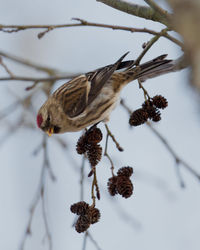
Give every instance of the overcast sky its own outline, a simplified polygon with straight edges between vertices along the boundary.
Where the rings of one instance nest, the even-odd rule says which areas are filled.
[[[199,194],[200,182],[180,165],[180,170],[186,186],[184,189],[180,187],[176,172],[175,161],[157,137],[145,125],[130,130],[128,123],[128,115],[122,107],[118,106],[111,116],[110,127],[116,137],[125,151],[120,154],[110,140],[109,151],[115,165],[116,169],[128,165],[133,167],[135,172],[132,178],[135,188],[133,196],[126,200],[120,197],[110,198],[106,189],[107,179],[111,176],[109,163],[107,159],[103,159],[97,167],[97,173],[101,194],[101,200],[96,203],[101,212],[101,219],[99,223],[92,225],[90,231],[102,250],[119,249],[127,250],[131,248],[139,250],[178,250],[199,249],[200,217],[199,219],[200,203]],[[37,38],[38,31],[32,30],[9,34],[0,32],[0,49],[13,54],[50,67],[54,67],[64,72],[86,72],[113,62],[126,52],[131,51],[126,59],[135,59],[142,50],[142,44],[150,39],[150,35],[108,30],[91,27],[75,27],[77,28],[61,29],[50,32],[41,39]],[[0,249],[9,250],[18,250],[23,236],[29,216],[29,209],[38,185],[43,158],[42,150],[35,158],[32,154],[33,150],[41,143],[43,134],[35,125],[35,129],[19,129],[14,136],[10,136],[5,142],[0,144],[1,165],[0,170]],[[78,234],[72,227],[74,216],[69,209],[70,205],[80,200],[80,174],[81,158],[75,151],[75,145],[81,133],[71,133],[59,136],[68,144],[68,149],[64,150],[56,143],[53,137],[48,138],[49,146],[49,155],[52,167],[57,178],[57,182],[53,183],[47,178],[46,184],[45,201],[49,225],[53,242],[53,249],[62,250],[71,249],[82,250],[83,234]],[[187,83],[187,69],[177,73],[173,73],[146,81],[145,86],[151,96],[158,94],[164,95],[169,100],[169,107],[162,112],[162,120],[154,126],[166,138],[177,154],[199,172],[199,145],[200,140],[199,125],[200,121],[197,98]],[[70,23],[72,17],[78,17],[90,21],[153,29],[158,31],[164,27],[157,23],[145,20],[120,12],[93,0],[80,0],[72,1],[61,0],[53,1],[1,0],[0,16],[2,24],[57,24]],[[44,230],[40,203],[33,218],[32,236],[26,242],[25,250],[42,249],[48,249],[47,238],[43,244]],[[17,95],[22,97],[27,94],[23,89],[31,83],[11,82],[1,82],[0,103],[1,110],[13,102],[13,92]],[[181,55],[181,51],[169,41],[161,38],[144,57],[143,61],[148,60],[165,53],[173,59]],[[132,109],[138,109],[143,101],[143,93],[138,87],[137,82],[133,82],[122,91],[122,96]],[[39,72],[8,62],[11,71],[17,75],[37,76]],[[84,188],[84,196],[86,201],[91,203],[90,194],[91,180],[86,178]],[[36,96],[34,103],[35,113],[45,100],[45,96]],[[21,112],[20,108],[7,118],[10,123],[15,124]],[[6,134],[8,127],[6,122],[1,121],[0,141]],[[87,245],[87,250],[96,249],[89,239]],[[5,70],[0,67],[0,76],[6,76]],[[122,215],[122,210],[129,216],[127,221]],[[27,114],[25,119],[36,120]],[[90,171],[87,164],[85,175]],[[104,125],[99,126],[105,134]],[[133,2],[144,4],[142,0]],[[61,80],[55,87],[63,83]],[[101,145],[104,147],[105,137]]]

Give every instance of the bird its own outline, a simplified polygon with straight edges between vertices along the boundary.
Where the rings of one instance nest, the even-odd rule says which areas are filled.
[[[173,60],[166,59],[167,54],[161,55],[145,63],[136,66],[134,60],[123,61],[129,52],[127,52],[114,63],[97,69],[95,70],[78,76],[59,87],[46,101],[39,110],[37,116],[37,126],[49,135],[68,132],[76,132],[101,122],[107,123],[111,113],[117,104],[119,103],[121,90],[129,83],[137,79],[142,82],[146,80],[169,72],[173,65]]]

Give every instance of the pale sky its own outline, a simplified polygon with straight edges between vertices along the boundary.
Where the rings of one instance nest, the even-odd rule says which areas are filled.
[[[109,161],[104,157],[97,167],[97,173],[101,194],[101,200],[96,203],[101,212],[100,222],[91,226],[90,232],[102,250],[119,249],[127,250],[131,249],[144,250],[195,250],[199,249],[199,242],[200,220],[199,215],[200,207],[199,190],[200,182],[180,165],[180,170],[186,186],[181,190],[176,173],[175,161],[165,148],[159,139],[145,126],[130,129],[128,123],[129,116],[119,105],[112,114],[109,126],[125,151],[121,153],[117,151],[111,140],[109,144],[109,152],[114,162],[116,169],[128,165],[133,167],[135,172],[132,178],[135,190],[133,196],[127,200],[120,197],[110,198],[106,189],[107,181],[111,175]],[[113,62],[127,51],[131,51],[126,59],[135,59],[142,50],[142,44],[150,39],[149,35],[140,34],[89,27],[79,27],[52,31],[39,40],[37,37],[38,31],[32,30],[9,34],[0,32],[1,50],[65,72],[86,72]],[[29,218],[29,208],[37,189],[43,160],[42,151],[35,158],[32,154],[33,150],[40,144],[43,134],[35,125],[35,129],[19,129],[14,136],[10,136],[5,142],[0,144],[1,165],[0,170],[0,249],[9,250],[18,250]],[[60,250],[82,250],[83,234],[78,234],[72,227],[75,216],[70,212],[69,207],[80,199],[80,175],[81,157],[75,152],[75,145],[81,133],[71,133],[58,136],[67,142],[68,149],[63,150],[55,141],[53,137],[48,138],[49,146],[49,156],[52,167],[57,178],[57,182],[53,183],[47,178],[46,184],[45,201],[49,226],[52,235],[53,249]],[[187,83],[187,69],[177,73],[173,73],[147,81],[144,85],[152,96],[159,94],[163,95],[168,99],[169,107],[162,112],[162,120],[158,124],[154,124],[157,130],[164,135],[177,154],[199,172],[199,143],[200,139],[199,126],[200,121],[197,97]],[[118,11],[93,0],[85,0],[67,1],[61,0],[53,1],[1,0],[0,16],[2,24],[57,24],[70,23],[72,17],[79,17],[89,21],[152,29],[159,31],[164,27],[160,24],[141,19]],[[32,235],[26,240],[25,250],[41,250],[48,249],[47,239],[42,243],[45,232],[40,203],[33,218]],[[23,89],[31,83],[11,82],[1,82],[1,96],[0,100],[1,110],[13,102],[11,91],[22,97],[27,94]],[[163,54],[167,53],[169,58],[175,59],[182,54],[180,49],[165,39],[161,38],[146,55],[142,62]],[[143,101],[143,93],[138,87],[137,82],[132,82],[122,91],[122,96],[132,109],[138,109]],[[20,75],[37,76],[38,72],[7,61],[11,71]],[[85,177],[84,194],[85,200],[90,203],[91,179]],[[35,113],[45,100],[44,96],[37,96],[33,102]],[[20,108],[8,117],[11,124],[15,124],[21,113]],[[0,141],[6,134],[8,127],[6,122],[1,121]],[[96,249],[89,239],[86,249],[92,250]],[[34,121],[36,117],[30,117],[27,113],[24,119]],[[126,221],[120,211],[127,213],[129,217]],[[0,66],[0,76],[6,76],[5,72]],[[85,175],[90,171],[87,164]],[[105,135],[104,125],[100,126]],[[101,144],[104,149],[105,137]],[[133,2],[144,4],[142,0]],[[65,82],[61,81],[56,86]]]

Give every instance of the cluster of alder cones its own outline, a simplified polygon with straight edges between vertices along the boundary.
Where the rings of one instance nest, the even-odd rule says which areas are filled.
[[[129,167],[123,167],[118,170],[117,175],[115,175],[110,178],[109,179],[107,184],[110,195],[113,196],[117,194],[119,194],[123,197],[125,198],[129,198],[132,195],[133,191],[133,185],[130,179],[130,178],[133,173],[133,168],[128,166]]]
[[[168,105],[167,99],[160,95],[157,95],[152,98],[149,99],[142,104],[142,108],[135,110],[131,115],[129,120],[129,124],[132,126],[138,126],[145,123],[148,119],[153,120],[151,121],[157,122],[161,120],[161,114],[159,110],[159,109],[163,109],[167,107]]]
[[[99,221],[100,217],[100,211],[96,208],[93,206],[89,206],[89,204],[83,201],[71,205],[71,212],[76,214],[79,215],[75,225],[75,228],[78,233],[85,232],[90,226],[90,225],[95,223]]]
[[[76,148],[78,154],[85,154],[88,159],[92,169],[88,176],[90,176],[93,174],[93,170],[101,159],[102,155],[102,148],[99,144],[103,137],[101,130],[94,125],[82,135],[79,139],[77,143]],[[136,126],[140,125],[144,123],[149,119],[155,122],[161,121],[161,114],[159,110],[168,107],[168,102],[162,95],[157,95],[152,98],[150,98],[142,104],[142,108],[136,110],[132,113],[130,117],[129,122],[131,126]],[[129,198],[132,194],[134,188],[130,178],[133,173],[133,168],[128,166],[127,167],[123,167],[118,170],[117,174],[108,179],[107,187],[109,192],[112,197],[118,194],[125,198]],[[91,224],[98,222],[100,218],[100,211],[93,205],[89,206],[89,204],[84,201],[81,201],[76,203],[71,206],[71,212],[76,214],[79,216],[75,224],[75,228],[78,233],[85,232],[89,228]],[[97,189],[97,198],[100,199],[100,195]]]
[[[101,130],[95,126],[92,126],[87,132],[80,137],[77,143],[76,149],[78,154],[86,154],[87,157],[92,167],[95,167],[101,159],[102,155],[102,148],[99,144],[103,137]]]

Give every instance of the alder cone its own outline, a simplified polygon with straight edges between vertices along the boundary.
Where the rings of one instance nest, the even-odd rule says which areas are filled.
[[[160,95],[157,95],[153,97],[152,100],[154,105],[158,108],[163,109],[167,107],[168,106],[168,102],[166,98]]]
[[[103,136],[101,130],[98,128],[93,128],[92,130],[88,132],[88,135],[86,132],[86,137],[88,145],[89,144],[96,144],[100,142],[102,140]]]
[[[90,219],[88,215],[81,215],[78,219],[76,223],[75,228],[78,233],[85,232],[89,227],[91,223],[90,224]]]
[[[148,115],[147,111],[142,108],[135,110],[131,115],[129,120],[129,124],[132,126],[138,126],[145,123],[148,119]]]
[[[118,170],[117,175],[119,176],[123,176],[130,177],[133,173],[133,168],[128,166],[127,167],[123,167]]]
[[[91,224],[97,223],[99,221],[101,214],[100,216],[100,212],[99,209],[95,208],[90,208],[89,213]]]
[[[88,145],[88,147],[87,156],[90,163],[92,167],[96,166],[101,159],[102,155],[102,148],[99,144],[95,144],[93,145]]]
[[[116,186],[117,180],[117,176],[114,176],[108,179],[107,187],[108,185],[108,190],[111,196],[113,196],[117,194],[118,193],[117,190],[117,184]]]
[[[86,152],[87,148],[86,140],[85,135],[82,135],[79,139],[76,146],[76,150],[78,154],[84,154]]]
[[[117,190],[120,195],[122,195],[122,197],[127,198],[128,198],[132,195],[133,191],[133,185],[130,179],[125,176],[118,176],[117,181]]]
[[[78,215],[84,215],[88,212],[89,208],[89,204],[83,201],[76,203],[72,205],[71,205],[70,209],[72,213],[74,213]]]

